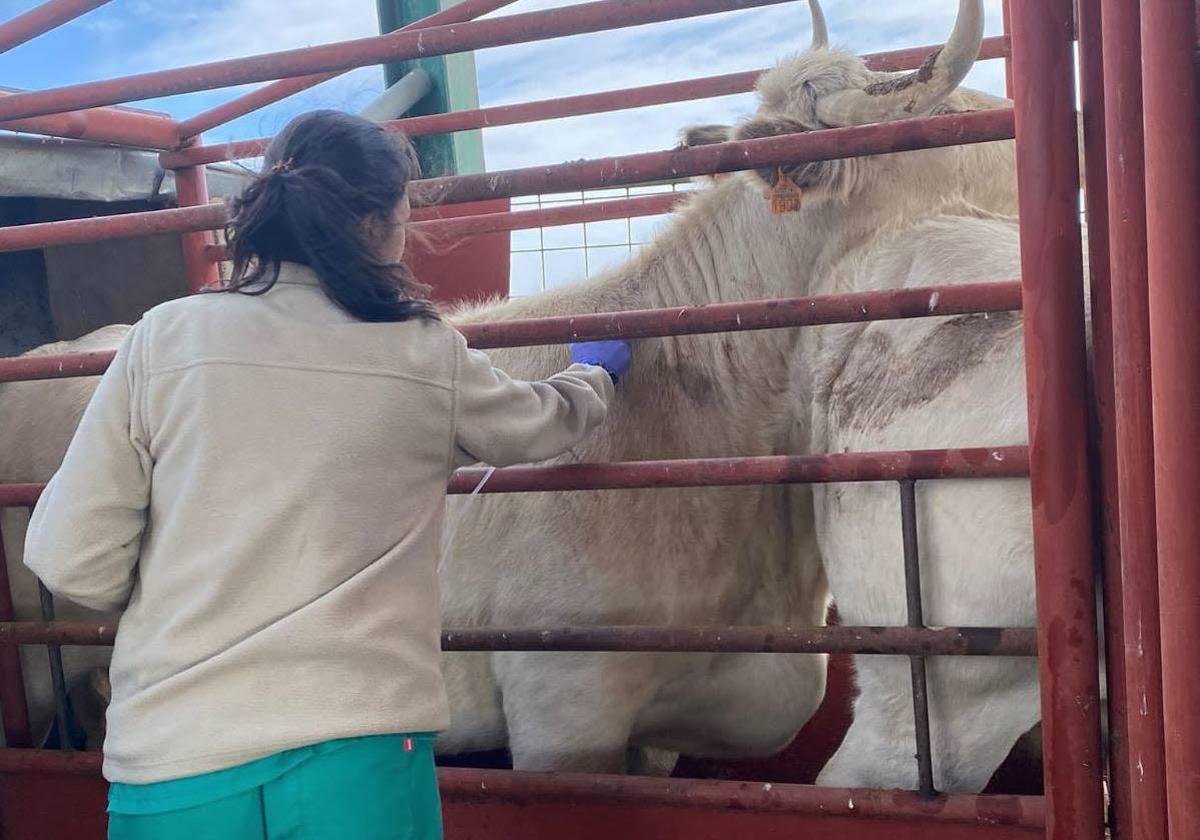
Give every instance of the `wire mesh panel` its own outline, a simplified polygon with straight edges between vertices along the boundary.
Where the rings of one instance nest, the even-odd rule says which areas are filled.
[[[653,215],[554,227],[542,227],[513,233],[511,239],[510,296],[522,297],[589,279],[629,258],[648,244],[667,219],[668,215]],[[582,191],[574,193],[529,196],[513,199],[513,211],[570,207],[641,196],[683,193],[696,188],[693,182],[673,182],[662,184]]]

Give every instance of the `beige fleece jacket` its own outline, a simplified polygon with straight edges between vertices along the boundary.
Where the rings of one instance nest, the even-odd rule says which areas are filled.
[[[62,465],[38,503],[28,531],[25,561],[53,592],[95,609],[122,609],[111,669],[113,696],[108,712],[104,773],[113,782],[148,783],[223,769],[296,746],[350,736],[444,729],[449,720],[440,668],[440,615],[436,575],[447,481],[455,467],[480,460],[497,466],[548,459],[574,446],[602,421],[614,387],[603,368],[579,365],[538,384],[511,380],[446,324],[424,321],[376,324],[355,321],[327,300],[309,269],[285,264],[278,286],[261,297],[226,294],[196,296],[155,307],[129,334],[94,394]]]

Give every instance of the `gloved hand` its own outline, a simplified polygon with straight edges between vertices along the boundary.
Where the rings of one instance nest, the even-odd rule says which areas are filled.
[[[587,364],[602,367],[608,372],[614,383],[629,369],[631,358],[629,343],[620,339],[603,341],[569,344],[571,360],[577,364]]]

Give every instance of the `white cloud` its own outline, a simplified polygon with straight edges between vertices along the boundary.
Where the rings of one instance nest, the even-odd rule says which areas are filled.
[[[138,12],[137,24],[154,28],[159,34],[142,48],[131,51],[120,59],[125,68],[121,73],[132,73],[208,62],[377,35],[378,27],[374,3],[355,0],[333,4],[325,0],[292,0],[284,4],[271,0],[217,0],[202,4],[169,4],[144,3]]]

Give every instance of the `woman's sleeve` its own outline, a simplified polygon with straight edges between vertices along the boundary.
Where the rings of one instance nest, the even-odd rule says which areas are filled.
[[[611,377],[603,368],[589,365],[573,365],[561,373],[539,382],[526,382],[513,379],[493,366],[488,355],[468,348],[462,336],[457,336],[455,428],[455,459],[458,465],[482,462],[496,466],[542,461],[562,454],[580,442],[604,420],[615,389]]]
[[[59,470],[48,484],[34,510],[27,533],[24,562],[51,591],[87,607],[100,610],[118,609],[126,604],[132,590],[143,532],[146,528],[151,480],[151,461],[141,416],[139,395],[144,391],[143,336],[139,325],[127,335],[89,402]]]

